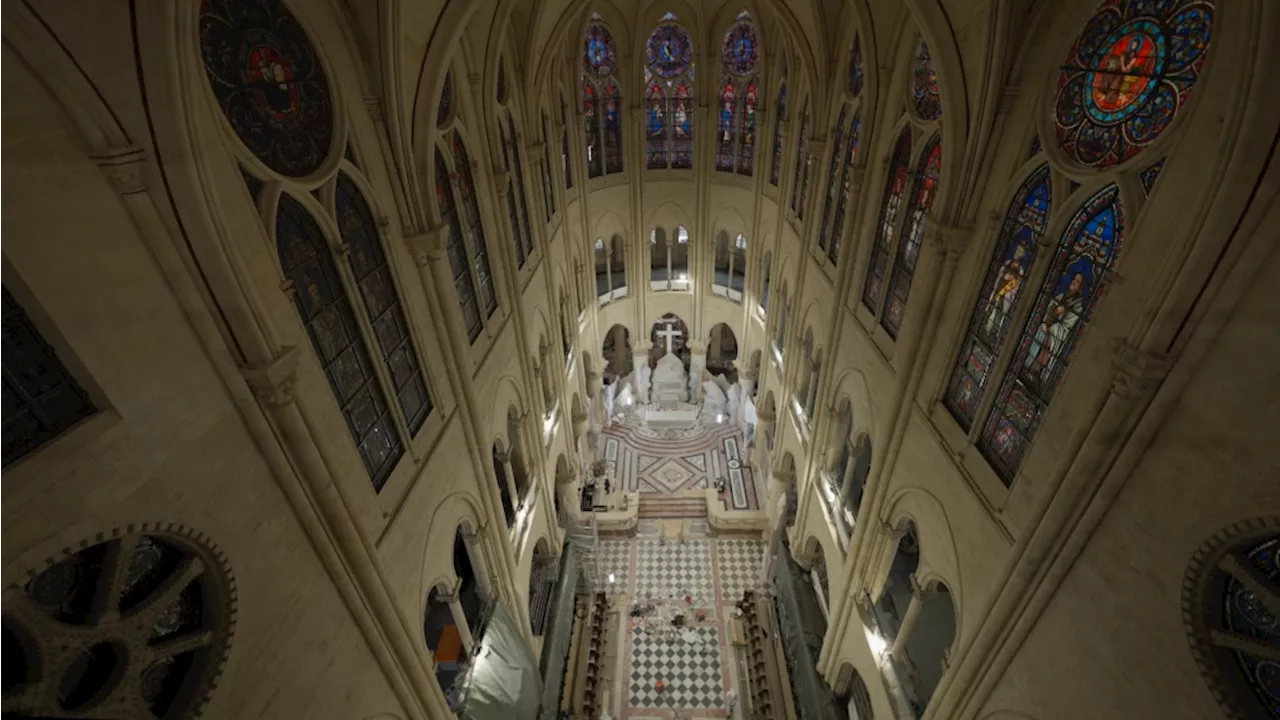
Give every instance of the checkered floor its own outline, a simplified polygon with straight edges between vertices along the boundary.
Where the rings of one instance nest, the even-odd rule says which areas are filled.
[[[632,668],[629,694],[630,706],[640,708],[724,708],[724,682],[721,662],[718,629],[714,627],[691,628],[687,633],[697,637],[688,642],[682,633],[670,638],[656,637],[642,627],[633,627],[632,632]],[[665,685],[658,691],[657,682],[660,678]]]
[[[636,599],[657,599],[682,598],[688,595],[692,596],[694,607],[711,607],[716,603],[713,588],[710,540],[692,540],[664,543],[660,540],[638,540],[637,546],[636,585]]]
[[[766,546],[762,541],[753,539],[715,539],[716,553],[716,561],[719,577],[719,589],[722,596],[728,602],[738,602],[745,590],[755,587],[758,583],[761,566]]]
[[[599,586],[605,589],[606,593],[615,594],[626,593],[630,591],[630,581],[632,564],[631,559],[631,553],[634,542],[628,538],[620,540],[600,540],[597,549],[597,565]],[[614,577],[614,583],[607,582],[611,573]]]

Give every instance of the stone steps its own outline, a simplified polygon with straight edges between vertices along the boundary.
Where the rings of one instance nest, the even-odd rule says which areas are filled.
[[[641,493],[638,514],[639,518],[707,518],[706,500],[701,498],[663,497]]]

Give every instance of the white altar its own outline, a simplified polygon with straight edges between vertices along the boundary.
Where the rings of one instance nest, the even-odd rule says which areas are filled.
[[[666,339],[666,354],[658,361],[651,380],[651,402],[643,409],[643,420],[649,427],[657,429],[682,429],[693,427],[698,417],[697,407],[687,405],[689,397],[687,374],[683,363],[674,353],[673,340],[683,334],[668,323],[665,330],[656,333]]]
[[[698,416],[698,411],[696,407],[689,406],[678,409],[666,409],[653,405],[649,405],[644,408],[643,412],[645,425],[655,429],[685,429],[693,427],[696,423]]]

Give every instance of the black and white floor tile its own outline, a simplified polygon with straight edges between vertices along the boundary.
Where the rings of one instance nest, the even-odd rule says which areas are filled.
[[[660,637],[652,634],[640,625],[632,629],[632,665],[629,690],[629,706],[641,708],[696,708],[715,709],[724,707],[723,671],[721,666],[718,630],[714,627],[691,628],[688,633],[696,636],[693,642],[687,642],[684,633],[671,637]],[[658,680],[663,681],[663,688],[658,690]]]

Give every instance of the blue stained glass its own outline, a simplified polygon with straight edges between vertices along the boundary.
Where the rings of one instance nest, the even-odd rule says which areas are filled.
[[[653,169],[665,168],[669,166],[667,101],[665,84],[656,80],[649,83],[646,98],[647,102],[646,113],[646,163],[648,168]]]
[[[1011,483],[1065,372],[1074,351],[1095,310],[1106,274],[1112,270],[1123,240],[1123,213],[1116,185],[1109,185],[1087,200],[1072,218],[1057,247],[991,411],[985,423],[978,447],[1007,485]]]
[[[755,70],[758,57],[758,50],[755,29],[748,16],[744,14],[739,15],[739,20],[726,35],[724,40],[722,54],[725,69],[730,73],[737,76],[746,76],[752,74]]]
[[[967,433],[972,425],[977,406],[988,384],[993,363],[1007,337],[1013,311],[1036,257],[1039,237],[1044,233],[1051,208],[1051,183],[1048,165],[1041,165],[1020,187],[1006,213],[1000,236],[980,290],[979,300],[972,313],[960,355],[955,364],[944,403]]]
[[[1161,159],[1141,172],[1139,176],[1140,182],[1145,196],[1150,196],[1151,193],[1163,167],[1164,161],[1165,160]]]
[[[584,42],[584,70],[587,74],[601,77],[613,74],[616,67],[616,48],[613,36],[603,24],[598,22],[594,22],[587,27]]]
[[[860,45],[860,38],[856,33],[850,50],[847,73],[848,92],[855,98],[860,95],[865,83],[862,51]]]
[[[648,39],[646,47],[649,67],[658,75],[665,78],[674,78],[684,73],[691,63],[693,55],[692,42],[687,32],[681,25],[671,23],[658,25]]]
[[[1100,168],[1133,158],[1166,128],[1190,95],[1207,55],[1213,20],[1212,0],[1103,0],[1075,42],[1060,73],[1055,104],[1055,127],[1058,140],[1069,157],[1081,164]]]
[[[1222,623],[1229,632],[1258,641],[1260,646],[1280,647],[1280,622],[1263,600],[1246,585],[1233,575],[1227,580],[1222,597]],[[1277,687],[1277,678],[1280,673],[1280,664],[1254,653],[1232,648],[1231,652],[1260,703],[1273,718],[1280,718],[1280,691]],[[1280,564],[1277,560],[1277,553],[1280,549],[1280,537],[1272,537],[1243,553],[1249,563],[1265,585],[1280,586]]]
[[[937,75],[926,44],[922,41],[919,46],[915,61],[913,76],[913,94],[916,111],[922,119],[931,121],[936,120],[941,116],[940,89]]]
[[[717,170],[733,172],[734,167],[734,148],[736,140],[737,123],[736,116],[738,106],[736,89],[731,81],[724,79],[722,84],[719,96],[720,107],[718,113],[717,138],[717,157],[716,164]]]

